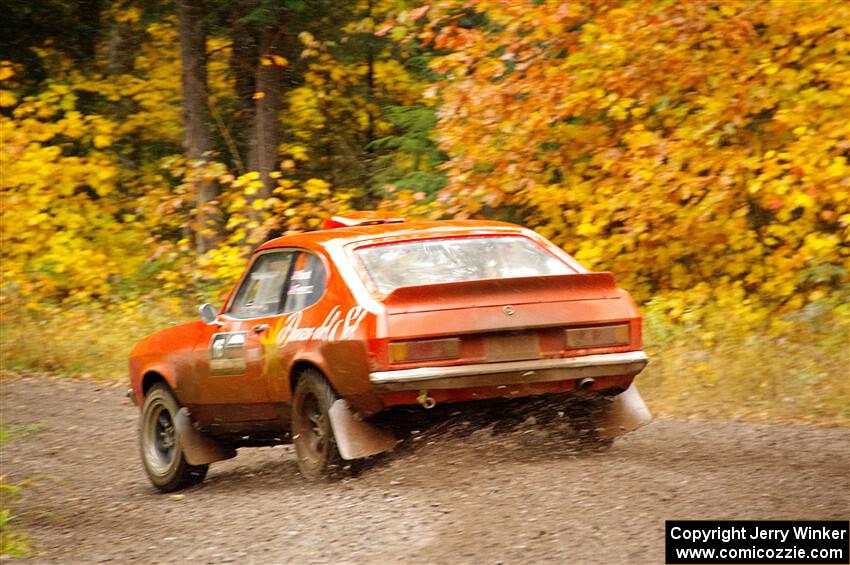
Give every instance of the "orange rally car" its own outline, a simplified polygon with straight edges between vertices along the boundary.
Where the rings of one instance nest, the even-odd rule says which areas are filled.
[[[141,410],[139,431],[142,460],[151,482],[162,491],[172,491],[204,479],[209,463],[234,456],[236,447],[294,442],[300,471],[308,478],[321,478],[342,464],[392,449],[397,441],[392,429],[380,423],[380,414],[401,407],[423,411],[439,404],[505,398],[604,399],[603,408],[593,414],[596,435],[602,442],[647,423],[652,418],[632,382],[649,360],[641,348],[641,318],[629,294],[617,288],[611,273],[590,273],[562,250],[534,232],[512,224],[489,221],[407,221],[382,212],[361,212],[327,219],[323,230],[273,239],[256,249],[244,274],[217,312],[209,303],[200,307],[200,320],[163,330],[142,340],[129,355],[130,397]]]

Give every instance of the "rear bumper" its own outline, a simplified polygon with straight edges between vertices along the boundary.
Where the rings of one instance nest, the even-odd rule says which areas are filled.
[[[648,356],[642,351],[601,354],[569,358],[545,359],[439,367],[426,367],[370,373],[370,381],[377,391],[398,391],[432,389],[450,389],[561,381],[573,379],[628,375],[633,376],[640,372],[648,363]]]

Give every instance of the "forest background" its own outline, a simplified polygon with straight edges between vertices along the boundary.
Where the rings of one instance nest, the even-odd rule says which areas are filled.
[[[662,415],[761,419],[845,426],[850,418],[850,23],[850,4],[826,0],[722,1],[614,0],[349,1],[311,0],[0,0],[0,62],[1,348],[3,368],[123,380],[128,351],[144,334],[193,317],[200,302],[219,303],[255,246],[272,236],[317,228],[325,216],[352,209],[389,209],[410,218],[490,218],[516,222],[537,230],[594,270],[610,270],[643,306],[651,363],[639,383],[653,410]]]

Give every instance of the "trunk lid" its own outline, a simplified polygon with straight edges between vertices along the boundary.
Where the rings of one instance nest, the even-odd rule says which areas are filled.
[[[488,357],[494,360],[500,357],[499,350],[515,352],[504,357],[519,355],[533,357],[540,350],[550,353],[563,350],[563,328],[576,326],[612,324],[639,320],[639,314],[626,293],[618,289],[611,273],[584,273],[576,274],[469,281],[397,288],[383,300],[386,311],[386,336],[394,339],[465,335],[465,344],[476,333],[487,342]],[[500,336],[495,334],[503,334],[507,341],[500,343]]]
[[[621,298],[612,274],[608,272],[558,275],[479,280],[405,287],[400,287],[385,297],[383,303],[389,315],[501,306],[511,306],[573,301],[616,299]]]

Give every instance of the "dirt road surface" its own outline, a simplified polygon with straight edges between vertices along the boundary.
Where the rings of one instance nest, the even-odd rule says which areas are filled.
[[[136,411],[123,397],[122,387],[59,379],[14,378],[0,382],[4,425],[29,425],[2,449],[2,471],[8,481],[33,480],[17,504],[37,553],[20,563],[490,563],[592,563],[617,564],[663,563],[665,519],[848,519],[850,513],[850,430],[690,421],[660,420],[619,441],[606,453],[577,453],[523,430],[495,437],[486,429],[467,437],[428,437],[413,448],[392,456],[357,477],[330,484],[308,484],[299,476],[291,447],[242,449],[236,459],[213,465],[205,482],[176,496],[157,494],[144,477],[136,448]]]

